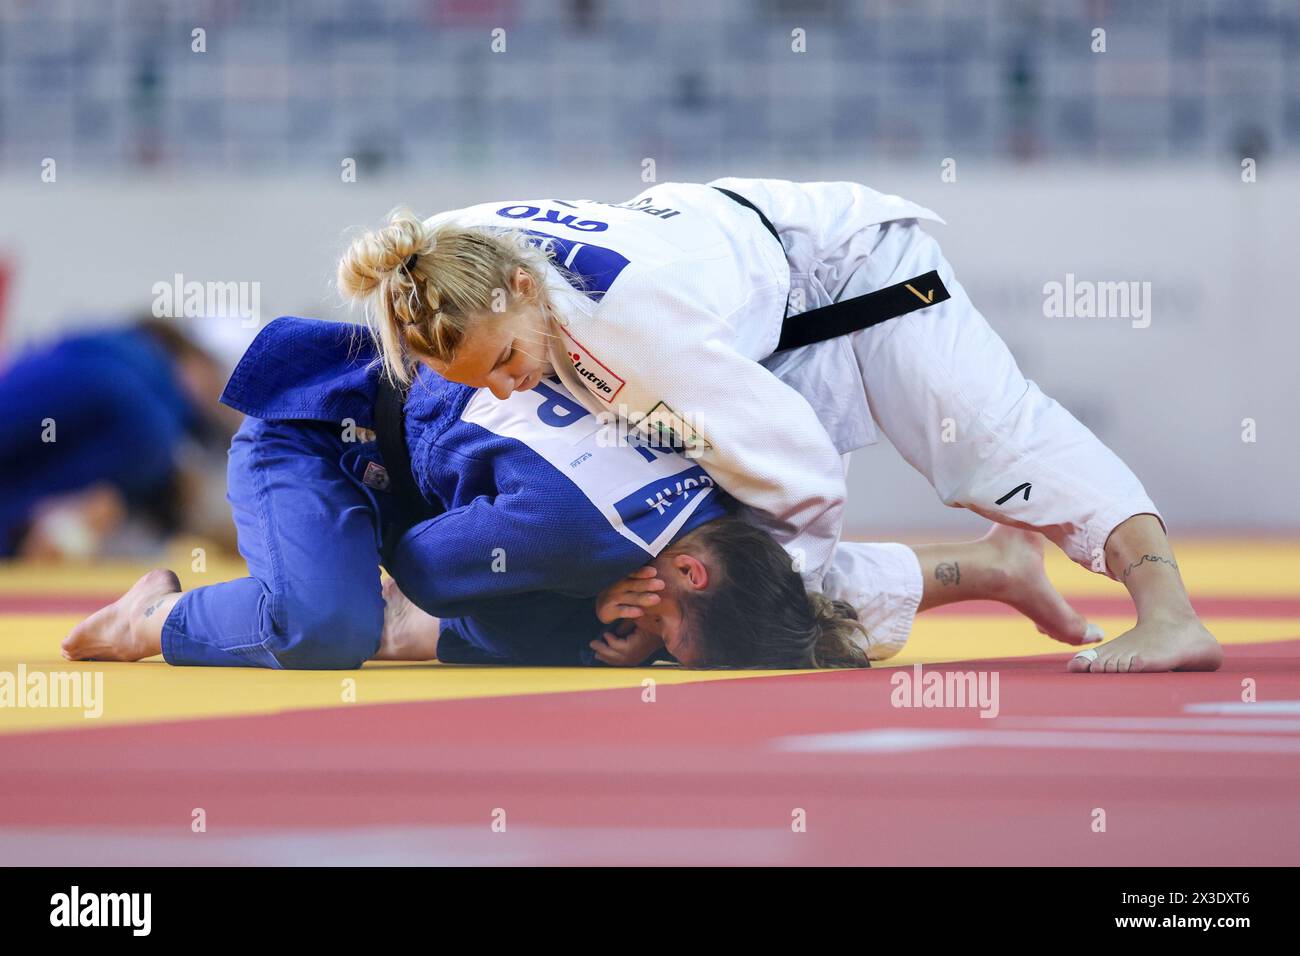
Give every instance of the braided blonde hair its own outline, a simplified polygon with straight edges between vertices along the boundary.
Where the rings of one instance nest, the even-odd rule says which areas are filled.
[[[360,235],[338,262],[338,289],[346,300],[364,305],[367,324],[390,379],[405,386],[411,382],[414,358],[423,357],[449,363],[473,322],[481,320],[484,313],[504,313],[522,299],[511,287],[517,269],[522,269],[534,278],[536,293],[530,299],[547,300],[545,276],[550,253],[548,241],[536,247],[518,229],[460,226],[449,222],[431,228],[403,207],[391,212],[386,226]]]

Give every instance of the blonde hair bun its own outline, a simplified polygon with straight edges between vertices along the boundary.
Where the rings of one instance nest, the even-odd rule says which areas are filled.
[[[339,291],[347,298],[355,300],[368,297],[380,288],[384,280],[396,277],[411,256],[432,252],[433,244],[424,223],[407,209],[397,209],[390,214],[387,225],[377,230],[369,231],[357,238],[339,261],[337,278]]]
[[[448,220],[430,228],[404,207],[391,212],[386,225],[358,236],[338,262],[337,287],[346,300],[364,305],[366,322],[390,380],[402,385],[411,383],[415,357],[450,362],[471,324],[499,310],[500,291],[511,289],[516,270],[523,269],[531,275],[544,305],[548,305],[545,278],[550,260],[550,245],[534,246],[520,229],[466,226]],[[511,292],[509,306],[514,304],[515,292]]]

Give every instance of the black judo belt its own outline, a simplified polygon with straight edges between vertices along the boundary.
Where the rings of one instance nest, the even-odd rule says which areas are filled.
[[[777,352],[801,347],[849,334],[947,300],[952,297],[935,270],[897,284],[784,318]],[[766,229],[780,243],[780,235],[765,214],[744,197],[730,190],[714,186],[718,191],[755,212]]]
[[[390,382],[387,375],[380,373],[374,412],[374,430],[389,482],[388,490],[394,499],[395,521],[389,522],[383,530],[383,552],[386,559],[392,554],[392,550],[403,533],[413,525],[437,516],[445,511],[439,503],[430,503],[421,493],[415,481],[404,429],[404,409],[408,391]]]

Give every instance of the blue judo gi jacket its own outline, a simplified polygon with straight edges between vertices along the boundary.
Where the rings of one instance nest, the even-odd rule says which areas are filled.
[[[603,629],[594,616],[594,596],[605,586],[648,562],[674,539],[727,513],[732,505],[703,469],[678,451],[638,443],[612,420],[600,421],[552,379],[501,402],[489,392],[451,383],[423,367],[412,385],[406,405],[405,429],[414,480],[424,497],[446,511],[405,531],[391,558],[389,570],[408,597],[443,621],[438,654],[443,661],[548,664],[593,663],[589,642]],[[374,428],[374,409],[380,366],[365,329],[355,325],[282,317],[261,332],[231,377],[221,401],[249,415],[269,421],[309,421],[345,429]],[[339,462],[372,497],[379,525],[392,519],[392,504],[376,466],[384,465],[374,442],[356,442]]]

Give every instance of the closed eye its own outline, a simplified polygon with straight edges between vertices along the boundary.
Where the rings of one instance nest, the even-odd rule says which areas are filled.
[[[516,343],[512,341],[496,362],[494,369],[499,368],[510,361],[516,355]]]

